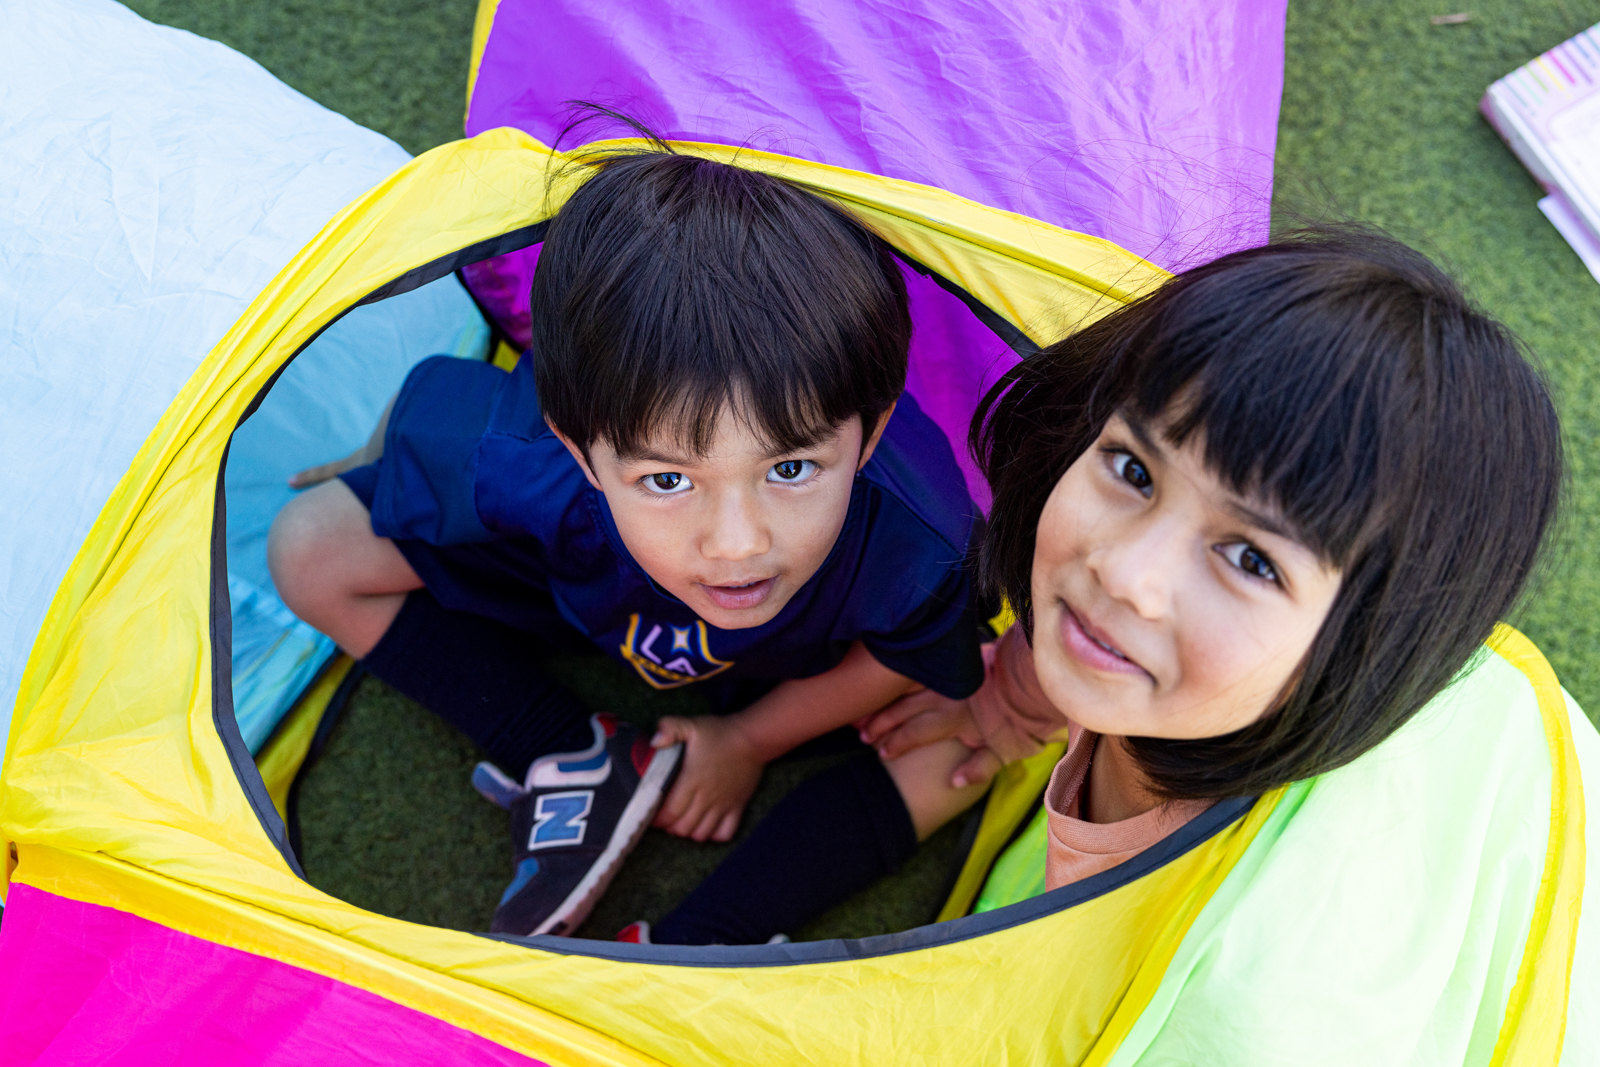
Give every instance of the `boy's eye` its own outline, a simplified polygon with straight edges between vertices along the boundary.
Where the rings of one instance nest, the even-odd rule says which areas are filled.
[[[787,460],[773,465],[767,476],[767,481],[776,483],[795,484],[807,481],[815,474],[818,465],[812,460]]]
[[[1278,582],[1279,577],[1275,567],[1269,558],[1248,543],[1240,542],[1219,546],[1219,551],[1234,565],[1249,575],[1274,583]]]
[[[1130,453],[1118,451],[1112,455],[1112,466],[1117,475],[1147,497],[1153,481],[1144,464]]]
[[[663,472],[650,475],[643,479],[643,483],[648,491],[657,495],[673,495],[684,491],[692,487],[692,483],[680,473],[674,472]]]

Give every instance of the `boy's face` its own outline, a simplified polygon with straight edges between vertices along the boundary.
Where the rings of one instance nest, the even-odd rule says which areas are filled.
[[[830,437],[796,452],[774,453],[727,407],[719,416],[712,445],[704,456],[694,457],[668,435],[656,434],[636,455],[618,455],[603,438],[594,442],[586,456],[569,438],[555,430],[596,488],[603,492],[625,546],[652,579],[714,627],[731,630],[759,626],[771,620],[820,567],[834,545],[847,514],[855,473],[870,457],[893,410],[885,413],[865,443],[859,419],[848,419]]]
[[[1035,667],[1044,693],[1073,720],[1100,734],[1196,739],[1233,732],[1262,716],[1292,681],[1339,591],[1341,574],[1300,543],[1270,506],[1236,495],[1207,468],[1199,434],[1175,449],[1158,433],[1114,417],[1097,440],[1063,475],[1043,509],[1038,528],[1032,577]]]

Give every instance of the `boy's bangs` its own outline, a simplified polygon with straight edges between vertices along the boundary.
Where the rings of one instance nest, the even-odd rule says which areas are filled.
[[[754,436],[766,452],[774,457],[811,448],[830,438],[857,412],[847,407],[839,418],[830,420],[814,392],[796,387],[783,394],[762,396],[741,380],[699,380],[672,387],[666,381],[640,381],[638,393],[616,397],[616,416],[610,423],[615,429],[604,437],[622,459],[642,455],[662,443],[670,443],[672,453],[699,460],[711,453],[723,413],[730,413],[737,425]]]
[[[890,406],[904,387],[910,325],[903,279],[887,248],[845,212],[776,178],[694,157],[646,153],[606,159],[554,218],[530,289],[539,392],[548,419],[583,446],[603,437],[619,454],[640,454],[663,436],[689,455],[702,457],[711,449],[722,412],[728,409],[776,454],[813,446],[854,416],[865,426]]]

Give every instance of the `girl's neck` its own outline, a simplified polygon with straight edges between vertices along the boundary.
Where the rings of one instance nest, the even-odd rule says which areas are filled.
[[[1087,780],[1080,804],[1080,810],[1085,821],[1102,824],[1118,822],[1138,816],[1159,806],[1162,800],[1148,789],[1136,763],[1120,737],[1102,735],[1096,738]]]

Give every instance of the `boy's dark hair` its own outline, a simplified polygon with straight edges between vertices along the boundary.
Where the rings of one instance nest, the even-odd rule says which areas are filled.
[[[1271,713],[1235,733],[1202,739],[1129,738],[1129,748],[1155,791],[1170,798],[1249,796],[1344,765],[1388,737],[1458,674],[1523,591],[1558,507],[1563,465],[1558,418],[1545,384],[1504,327],[1474,310],[1454,283],[1422,255],[1373,231],[1306,232],[1271,246],[1239,252],[1187,272],[1015,367],[984,399],[972,424],[971,442],[995,495],[981,570],[1031,628],[1030,582],[1038,518],[1057,482],[1117,411],[1177,444],[1203,433],[1205,461],[1227,486],[1276,504],[1304,544],[1343,571],[1340,589],[1296,679]]]
[[[622,455],[637,453],[652,433],[667,426],[692,454],[703,454],[711,444],[718,415],[729,404],[776,453],[813,445],[856,416],[867,434],[904,389],[911,326],[904,280],[888,247],[845,211],[789,182],[749,169],[674,152],[657,140],[654,151],[586,154],[577,161],[595,172],[567,199],[550,224],[531,287],[532,351],[542,410],[554,425],[585,449],[600,437]]]

